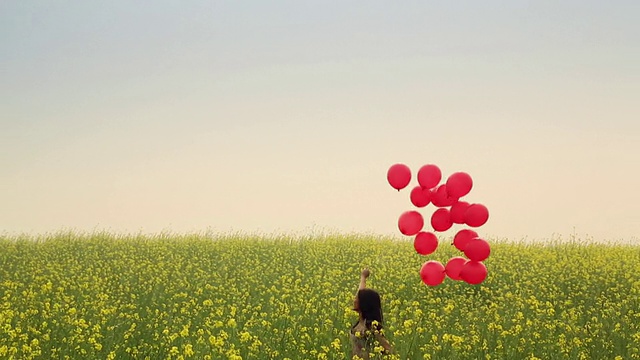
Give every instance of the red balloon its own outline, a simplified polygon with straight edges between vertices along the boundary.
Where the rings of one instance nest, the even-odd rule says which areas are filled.
[[[435,234],[428,232],[419,232],[416,236],[414,240],[414,247],[417,253],[423,255],[427,255],[433,253],[437,249],[438,245],[438,240]]]
[[[441,263],[437,261],[432,260],[424,263],[420,270],[420,274],[422,281],[426,284],[430,286],[436,286],[440,284],[444,281],[445,275],[445,268]]]
[[[415,211],[407,211],[402,214],[399,219],[398,224],[399,229],[401,233],[408,236],[412,236],[416,234],[421,231],[424,225],[424,220],[422,216],[419,212]]]
[[[451,206],[459,199],[453,198],[448,195],[447,188],[445,184],[441,184],[436,188],[432,190],[431,200],[433,204],[437,207],[446,207]]]
[[[458,231],[454,237],[453,243],[456,248],[461,251],[464,251],[468,243],[474,238],[478,237],[478,235],[475,231],[468,229],[464,229],[459,231]]]
[[[454,280],[463,280],[460,276],[461,269],[468,260],[462,257],[454,257],[449,260],[445,266],[446,275],[450,278]]]
[[[464,224],[465,222],[465,213],[470,204],[466,202],[462,201],[457,202],[451,206],[450,210],[451,218],[452,222],[456,224]]]
[[[393,164],[389,169],[387,173],[387,179],[390,185],[398,191],[406,187],[409,183],[411,179],[411,172],[408,166],[401,164]]]
[[[490,254],[490,245],[486,240],[476,237],[468,242],[465,248],[464,253],[470,260],[475,261],[482,261],[488,258]]]
[[[417,178],[420,185],[425,188],[430,189],[438,185],[442,178],[441,171],[438,166],[432,164],[428,164],[421,167],[418,172]]]
[[[460,272],[460,276],[462,280],[470,284],[475,285],[482,283],[486,279],[487,275],[487,269],[485,265],[481,262],[473,261],[469,261],[465,263]]]
[[[471,191],[473,184],[472,179],[470,175],[464,172],[456,172],[449,177],[446,183],[447,187],[447,191],[450,197],[459,198],[466,195]]]
[[[453,224],[450,217],[450,213],[448,209],[444,208],[440,208],[435,211],[432,215],[431,220],[431,224],[434,230],[440,232],[446,231],[451,228]]]
[[[421,186],[417,186],[412,189],[410,195],[410,199],[413,205],[420,208],[426,206],[430,203],[431,193],[428,189],[422,188]]]
[[[470,204],[465,213],[465,220],[466,224],[472,227],[477,227],[481,226],[487,222],[489,215],[488,209],[484,205],[480,204]]]

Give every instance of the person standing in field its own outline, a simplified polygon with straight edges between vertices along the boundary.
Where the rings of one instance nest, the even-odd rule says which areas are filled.
[[[383,333],[383,316],[381,304],[381,297],[375,290],[366,288],[366,280],[370,274],[370,270],[366,268],[362,270],[358,289],[355,296],[353,310],[359,313],[359,321],[353,325],[350,332],[350,338],[352,346],[352,357],[363,359],[370,359],[370,355],[383,355],[392,353],[392,348]]]

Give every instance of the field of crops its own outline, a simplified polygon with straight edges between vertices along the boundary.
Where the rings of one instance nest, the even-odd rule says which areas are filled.
[[[431,258],[415,254],[412,243],[364,236],[342,235],[307,238],[235,236],[211,237],[197,235],[119,236],[108,234],[75,235],[61,234],[42,238],[0,238],[0,358],[187,359],[351,359],[348,331],[358,316],[351,309],[360,271],[366,265],[373,271],[368,284],[382,294],[385,331],[395,351],[393,359],[640,359],[640,248],[636,246],[569,243],[540,245],[494,242],[491,257],[485,261],[490,274],[484,283],[474,286],[448,279],[438,287],[427,287],[420,281],[419,268],[426,259],[445,261],[458,252],[448,243],[443,243]]]

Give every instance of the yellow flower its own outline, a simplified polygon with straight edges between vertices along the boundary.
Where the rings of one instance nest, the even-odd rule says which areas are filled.
[[[183,325],[183,329],[180,332],[180,336],[183,337],[188,337],[189,335],[189,325]]]
[[[240,333],[240,342],[242,343],[249,342],[247,341],[251,340],[251,334],[249,332],[245,331],[244,331]]]
[[[341,342],[339,338],[337,338],[332,341],[331,345],[333,349],[338,351],[339,350],[341,349]]]
[[[193,350],[193,346],[190,344],[186,344],[184,348],[184,355],[187,357],[192,357],[195,353]]]

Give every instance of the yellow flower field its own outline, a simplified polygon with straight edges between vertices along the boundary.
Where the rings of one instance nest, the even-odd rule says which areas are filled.
[[[431,258],[444,262],[459,252],[444,240],[433,257],[416,255],[412,243],[357,235],[342,235],[302,238],[233,235],[214,237],[197,235],[120,236],[111,234],[60,234],[43,237],[0,237],[0,358],[13,359],[129,359],[351,359],[348,331],[358,316],[351,310],[361,268],[367,266],[373,270],[368,285],[382,293],[385,333],[396,350],[391,359],[640,359],[640,250],[637,246],[561,243],[542,245],[493,241],[492,255],[485,262],[490,273],[484,283],[474,286],[448,279],[438,287],[427,287],[420,281],[419,270],[423,262]]]

